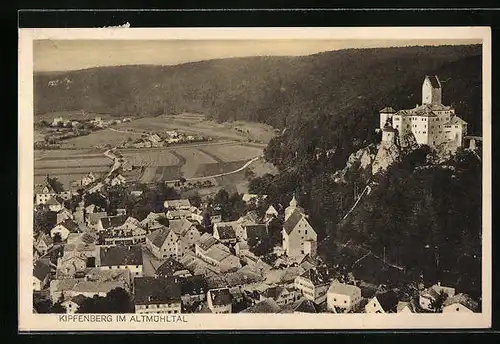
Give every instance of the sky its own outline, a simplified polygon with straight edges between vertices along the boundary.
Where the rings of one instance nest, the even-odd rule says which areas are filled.
[[[455,45],[480,43],[476,40],[332,40],[325,40],[304,39],[300,40],[165,40],[161,41],[143,40],[35,40],[33,44],[33,71],[63,71],[83,69],[102,66],[133,65],[141,64],[164,65],[172,65],[189,62],[212,59],[236,57],[259,56],[299,56],[308,55],[320,52],[351,48],[366,48],[400,46],[431,45]]]

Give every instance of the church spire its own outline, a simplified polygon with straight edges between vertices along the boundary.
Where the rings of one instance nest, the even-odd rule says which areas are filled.
[[[294,192],[292,199],[289,204],[291,206],[289,207],[296,208],[298,204],[298,203],[295,196],[295,194]]]

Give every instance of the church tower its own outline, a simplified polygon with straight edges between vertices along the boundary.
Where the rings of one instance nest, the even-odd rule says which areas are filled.
[[[425,105],[427,104],[436,105],[442,104],[442,91],[441,84],[437,76],[426,76],[423,83],[422,88],[422,104]]]

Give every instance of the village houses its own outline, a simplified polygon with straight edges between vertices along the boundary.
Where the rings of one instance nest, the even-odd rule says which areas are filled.
[[[208,308],[214,313],[232,313],[232,297],[230,291],[229,293],[229,288],[222,288],[218,289],[212,289],[208,290],[207,295],[207,300]]]
[[[335,312],[337,308],[344,312],[349,312],[355,309],[359,305],[362,300],[361,290],[359,287],[342,283],[334,279],[327,292],[327,310]]]
[[[314,302],[314,303],[319,304],[323,303],[327,297],[327,292],[330,285],[330,282],[325,274],[314,268],[308,270],[301,275],[296,277],[294,281],[295,289],[299,290],[302,293],[303,297]]]
[[[110,270],[114,269],[121,270],[128,270],[132,279],[143,276],[143,258],[141,246],[137,245],[123,246],[125,245],[119,245],[117,246],[109,246],[100,247],[99,254],[96,259],[96,266],[103,270]]]

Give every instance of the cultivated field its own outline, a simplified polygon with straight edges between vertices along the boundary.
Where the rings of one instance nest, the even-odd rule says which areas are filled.
[[[169,150],[155,150],[141,149],[143,150],[129,151],[123,152],[122,155],[134,166],[159,167],[157,166],[175,166],[179,165],[181,161]]]
[[[81,136],[62,141],[60,146],[63,148],[68,148],[79,149],[92,148],[96,146],[103,146],[107,144],[112,146],[116,146],[126,141],[130,137],[134,139],[136,135],[128,133],[118,132],[111,129],[113,128],[109,128],[95,131],[90,134],[85,136]]]

